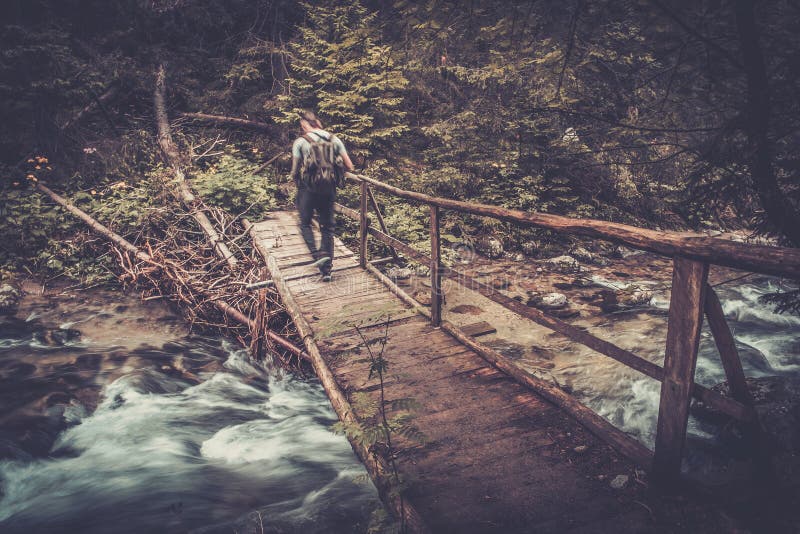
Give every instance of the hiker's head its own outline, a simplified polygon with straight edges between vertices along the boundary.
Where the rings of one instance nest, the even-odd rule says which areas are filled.
[[[319,128],[322,128],[322,123],[313,112],[306,110],[299,113],[300,119],[300,123],[301,127],[304,131],[308,131]]]

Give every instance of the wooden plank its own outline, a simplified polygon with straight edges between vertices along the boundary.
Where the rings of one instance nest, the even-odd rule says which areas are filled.
[[[431,297],[431,324],[438,327],[441,323],[442,305],[441,274],[442,268],[440,254],[440,231],[439,210],[438,206],[430,205],[430,238],[431,256],[430,265]]]
[[[463,332],[467,335],[471,337],[477,337],[489,334],[496,333],[497,330],[489,323],[485,321],[478,321],[480,322],[473,323],[466,325],[460,327]]]
[[[496,367],[521,384],[532,389],[565,411],[590,431],[611,445],[640,466],[649,468],[653,455],[646,447],[617,428],[587,407],[559,388],[537,377],[531,373],[519,367],[510,359],[465,335],[458,327],[444,320],[441,325],[442,329],[486,359]],[[374,274],[401,299],[412,306],[420,314],[430,318],[429,313],[404,291],[376,268],[368,265],[368,270]]]
[[[313,331],[286,284],[276,259],[256,239],[255,246],[265,259],[267,268],[285,307],[293,321],[304,344],[315,372],[337,414],[342,421],[356,423],[352,407],[337,383],[335,378],[323,357],[314,338]],[[397,516],[403,519],[408,529],[413,532],[425,533],[429,531],[424,521],[408,498],[402,498],[394,485],[390,469],[384,460],[373,454],[362,445],[355,442],[350,442],[353,448],[367,469],[376,486],[379,494]],[[250,224],[244,220],[245,227],[249,230]]]
[[[383,232],[388,234],[388,230],[383,217],[379,206],[371,188],[368,188],[367,190],[369,198],[378,221],[380,227]],[[397,252],[394,248],[390,247],[389,246],[392,257],[395,261],[399,261],[399,256]],[[371,262],[374,264],[376,262]]]
[[[711,286],[706,286],[705,313],[713,336],[720,355],[730,391],[733,398],[746,405],[753,406],[753,399],[747,386],[743,369],[734,338],[728,326],[719,298]]]
[[[662,383],[653,466],[654,476],[664,482],[676,481],[679,476],[684,450],[691,395],[701,331],[708,273],[708,264],[676,256],[674,263],[664,368],[664,379]]]

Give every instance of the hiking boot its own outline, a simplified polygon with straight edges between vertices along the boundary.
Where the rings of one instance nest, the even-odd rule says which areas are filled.
[[[332,280],[332,275],[329,273],[325,274],[323,274],[322,279],[323,282],[331,282]]]
[[[311,266],[319,268],[321,268],[327,265],[331,262],[331,258],[327,256],[325,256],[320,258],[312,263],[311,262]]]

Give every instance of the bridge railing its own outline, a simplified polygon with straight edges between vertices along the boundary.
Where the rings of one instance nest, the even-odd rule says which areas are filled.
[[[555,215],[507,209],[502,207],[452,200],[401,189],[365,176],[347,173],[347,178],[360,186],[360,203],[358,211],[338,204],[336,210],[359,222],[359,245],[361,266],[366,267],[368,262],[367,241],[368,235],[389,246],[394,257],[400,251],[413,260],[430,266],[431,303],[430,308],[431,323],[436,326],[442,325],[442,300],[441,281],[443,276],[475,291],[510,310],[661,382],[661,391],[654,452],[650,451],[621,431],[611,432],[610,441],[640,463],[649,464],[655,476],[663,480],[674,480],[679,474],[684,451],[690,403],[693,397],[729,416],[745,423],[751,434],[757,434],[758,422],[735,343],[716,293],[708,283],[709,266],[713,264],[759,273],[800,279],[800,249],[748,244],[693,234],[650,230],[612,222],[588,219],[576,219]],[[523,226],[532,226],[569,234],[599,238],[673,258],[673,275],[664,362],[663,367],[537,309],[529,307],[468,275],[443,265],[440,250],[440,213],[443,209],[489,217]],[[430,255],[422,253],[390,235],[378,207],[372,188],[394,196],[428,205],[430,212]],[[696,383],[694,379],[701,328],[705,315],[719,351],[731,394],[725,396]],[[376,229],[367,216],[371,204],[380,227]],[[564,407],[569,409],[577,403],[570,402]],[[601,425],[593,425],[602,433]]]

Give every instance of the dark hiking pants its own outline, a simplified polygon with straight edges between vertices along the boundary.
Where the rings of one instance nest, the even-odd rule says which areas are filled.
[[[334,233],[335,229],[334,212],[335,192],[331,194],[322,194],[300,189],[297,194],[297,205],[300,217],[300,230],[305,241],[315,260],[325,256],[332,260],[320,268],[322,274],[329,274],[332,268],[334,253]],[[315,210],[318,215],[318,219],[321,231],[321,245],[317,248],[312,228],[312,219]]]

